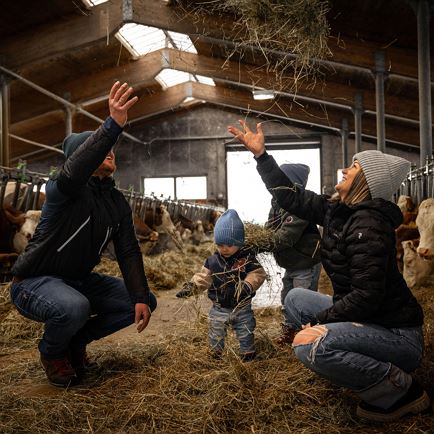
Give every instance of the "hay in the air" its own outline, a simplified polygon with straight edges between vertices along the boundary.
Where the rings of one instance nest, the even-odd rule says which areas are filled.
[[[327,0],[204,0],[198,1],[178,0],[173,2],[184,12],[179,15],[188,15],[200,24],[203,16],[222,18],[232,24],[232,32],[223,31],[223,37],[227,42],[227,58],[229,59],[236,53],[243,54],[251,51],[252,47],[257,50],[255,57],[261,57],[265,63],[264,67],[268,72],[272,72],[284,82],[284,77],[290,76],[293,83],[292,87],[296,88],[299,80],[305,77],[313,77],[317,75],[318,69],[318,60],[324,59],[330,56],[330,51],[328,47],[329,27],[326,15],[330,7]]]

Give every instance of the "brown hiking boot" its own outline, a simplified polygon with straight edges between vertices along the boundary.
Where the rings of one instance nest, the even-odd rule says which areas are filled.
[[[48,359],[41,355],[40,359],[42,365],[44,369],[49,382],[53,385],[57,387],[68,387],[76,384],[77,380],[76,372],[72,367],[68,359],[69,358],[53,359]]]
[[[95,363],[91,361],[87,354],[85,346],[84,348],[69,348],[69,356],[68,358],[72,367],[75,371],[78,376],[82,375],[89,369],[96,365]]]
[[[295,335],[298,331],[283,323],[281,325],[282,330],[282,334],[275,340],[275,344],[278,346],[283,347],[287,345],[291,345],[293,342]]]

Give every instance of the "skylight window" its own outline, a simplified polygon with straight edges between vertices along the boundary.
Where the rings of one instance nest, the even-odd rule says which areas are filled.
[[[206,84],[211,86],[215,86],[215,83],[213,79],[212,78],[200,75],[195,75],[196,78],[199,83]]]
[[[155,78],[161,85],[164,89],[186,82],[190,81],[197,82],[208,85],[215,86],[214,82],[211,78],[199,75],[195,75],[182,71],[171,69],[163,69]]]
[[[146,26],[134,23],[128,23],[123,25],[121,29],[116,33],[116,37],[131,53],[135,57],[139,57],[166,47],[173,47],[167,39],[163,30],[153,27]]]
[[[188,35],[171,31],[167,31],[170,38],[174,45],[178,50],[192,53],[197,54],[197,51],[192,41]]]
[[[134,23],[128,23],[123,25],[119,31],[114,35],[131,53],[136,58],[158,50],[164,48],[174,48],[183,51],[198,54],[192,41],[188,35],[171,31],[167,31],[157,28]]]
[[[170,69],[163,69],[155,78],[161,85],[164,89],[186,82],[191,81],[191,74],[187,73],[187,72]]]
[[[96,6],[103,3],[107,2],[109,0],[83,0],[83,2],[86,6],[90,8],[94,6]]]

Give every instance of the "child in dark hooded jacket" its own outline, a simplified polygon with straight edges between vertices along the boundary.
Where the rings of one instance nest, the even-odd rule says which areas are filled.
[[[295,288],[303,288],[316,291],[321,268],[320,257],[320,245],[321,237],[317,226],[313,223],[302,219],[280,207],[276,200],[272,198],[268,221],[265,226],[274,231],[273,243],[273,254],[277,264],[286,270],[282,279],[283,286],[281,292],[281,303],[283,307],[288,293]],[[307,165],[290,163],[292,164],[282,164],[280,168],[292,183],[304,189],[307,183],[310,170]],[[292,344],[292,330],[284,308],[283,308],[284,320],[282,324],[282,334],[275,342],[280,345]]]

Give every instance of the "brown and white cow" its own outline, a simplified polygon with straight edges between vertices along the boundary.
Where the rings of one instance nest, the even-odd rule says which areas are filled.
[[[141,220],[139,216],[135,215],[133,217],[133,222],[136,235],[137,239],[141,242],[148,241],[155,242],[157,241],[159,236],[158,232],[151,229],[146,223]]]
[[[167,209],[164,205],[160,205],[159,209],[159,213],[161,218],[161,223],[153,228],[160,233],[167,233],[172,239],[178,249],[183,250],[183,243],[179,232],[177,231],[175,226]]]
[[[402,224],[395,230],[396,240],[396,257],[399,270],[402,271],[403,269],[403,259],[404,255],[403,242],[406,241],[413,240],[419,238],[419,232],[414,221],[409,224]]]
[[[397,205],[403,214],[406,212],[413,212],[417,210],[417,206],[411,197],[412,196],[402,195],[398,197]]]
[[[434,198],[429,198],[421,202],[416,220],[416,224],[418,228],[420,235],[420,240],[419,245],[417,252],[423,259],[434,261]]]
[[[4,208],[0,208],[0,262],[8,265],[14,262],[18,255],[14,250],[13,240],[17,232],[25,222],[25,214],[9,206],[5,206]]]
[[[403,250],[403,276],[407,284],[411,288],[416,288],[428,282],[431,277],[433,277],[434,265],[434,261],[423,259],[417,252],[418,240],[410,240],[402,242]]]
[[[26,183],[19,183],[17,188],[17,181],[8,181],[5,188],[5,192],[2,206],[9,206],[13,207],[18,210],[24,211],[26,206],[27,199],[28,193],[30,196],[30,198],[28,206],[32,207],[34,205],[36,210],[41,210],[45,201],[45,193],[40,190],[36,203],[34,204],[36,192],[33,191],[29,192],[29,188],[34,187]],[[14,198],[17,193],[17,199],[14,207]],[[15,192],[18,187],[18,193]]]
[[[28,210],[24,215],[25,219],[22,225],[16,233],[13,238],[13,247],[15,252],[20,253],[24,251],[29,241],[33,236],[40,219],[41,214],[41,210]]]

